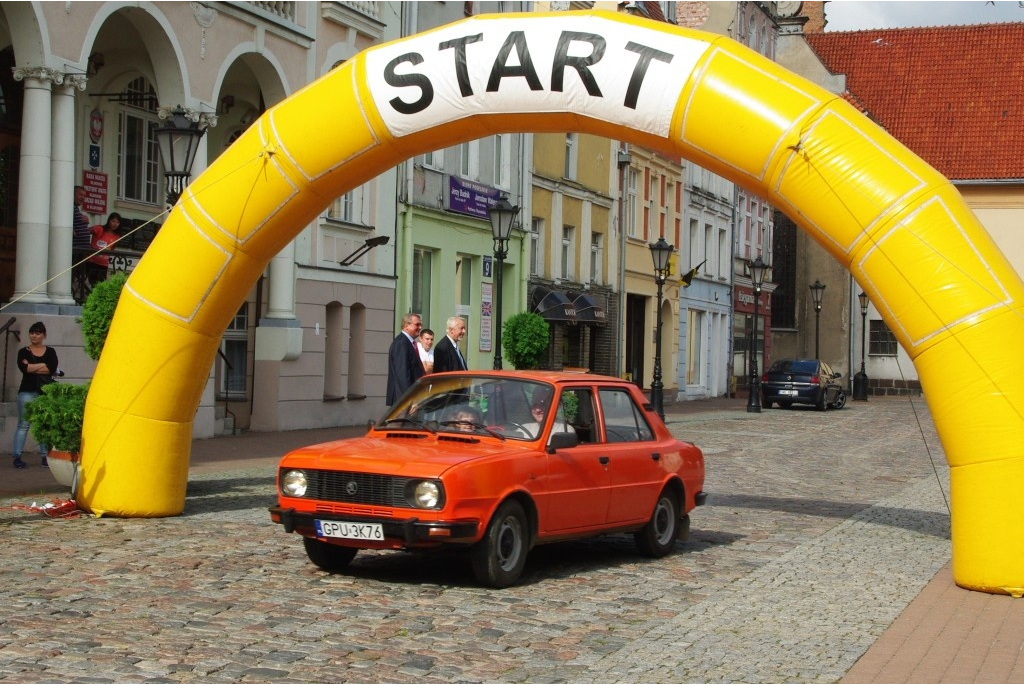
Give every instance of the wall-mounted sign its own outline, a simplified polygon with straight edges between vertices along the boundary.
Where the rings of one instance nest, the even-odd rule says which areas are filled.
[[[106,220],[105,216],[107,209],[108,181],[107,174],[95,171],[84,171],[82,184],[86,191],[86,196],[82,209],[89,214],[97,214],[102,216],[102,223]]]
[[[99,110],[95,109],[90,113],[90,138],[93,143],[98,143],[102,137],[104,123],[102,114]]]
[[[499,189],[479,183],[454,176],[449,176],[449,189],[447,201],[447,209],[454,212],[489,220],[488,209],[496,203],[500,195]]]

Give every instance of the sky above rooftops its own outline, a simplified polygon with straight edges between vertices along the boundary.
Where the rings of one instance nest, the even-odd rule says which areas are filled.
[[[981,0],[937,1],[900,1],[884,2],[853,0],[833,0],[824,5],[827,22],[826,31],[852,31],[876,29],[922,27],[1014,22],[1024,22],[1024,2],[1003,0],[994,2]]]

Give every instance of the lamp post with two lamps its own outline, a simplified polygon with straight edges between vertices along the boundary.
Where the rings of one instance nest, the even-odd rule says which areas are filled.
[[[488,209],[494,245],[495,268],[494,279],[495,284],[494,303],[494,342],[495,348],[493,366],[494,370],[502,370],[501,342],[502,310],[502,279],[503,263],[507,255],[508,243],[513,226],[521,207],[510,204],[507,194],[502,194],[494,205]]]
[[[754,309],[753,326],[751,332],[751,343],[749,347],[749,394],[747,408],[747,412],[760,413],[761,409],[759,394],[759,386],[757,357],[759,298],[767,267],[759,254],[755,260],[748,262],[754,298]]]
[[[651,387],[651,400],[653,408],[664,421],[662,367],[662,328],[663,324],[662,309],[663,287],[669,273],[669,263],[674,247],[665,241],[664,237],[660,237],[656,243],[649,244],[654,266],[655,278],[657,286],[657,299],[655,351],[653,377]]]
[[[865,369],[866,322],[866,316],[868,311],[869,301],[868,295],[862,291],[858,296],[862,318],[862,350],[860,371],[854,375],[853,382],[853,400],[868,400],[867,394],[868,378]]]
[[[826,285],[821,283],[817,278],[814,283],[809,286],[811,292],[816,315],[815,332],[815,358],[820,360],[819,347],[819,334],[820,314],[822,306],[822,298]]]
[[[163,125],[154,129],[167,183],[166,203],[171,206],[175,205],[189,178],[200,140],[206,131],[207,123],[202,115],[193,113],[179,106],[168,111],[162,109],[160,118],[167,118]]]

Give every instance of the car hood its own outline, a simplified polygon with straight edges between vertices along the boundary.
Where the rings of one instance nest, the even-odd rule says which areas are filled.
[[[472,460],[481,459],[509,452],[508,444],[487,438],[462,438],[448,434],[410,433],[402,432],[347,439],[299,448],[285,455],[281,461],[281,467],[294,467],[381,473],[422,477],[439,475],[453,466]]]

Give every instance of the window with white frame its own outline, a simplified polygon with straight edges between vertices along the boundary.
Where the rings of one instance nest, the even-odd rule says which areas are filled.
[[[475,140],[462,143],[459,147],[459,172],[462,177],[472,180],[480,180],[479,175],[479,140]]]
[[[438,169],[443,169],[444,161],[444,150],[436,150],[425,153],[422,157],[422,162],[423,166]]]
[[[706,223],[704,230],[704,243],[705,253],[702,259],[707,260],[707,262],[713,264],[716,260],[714,253],[714,251],[717,246],[717,242],[714,238],[714,226],[710,223]]]
[[[329,205],[327,213],[328,218],[343,221],[350,223],[355,223],[358,219],[358,213],[356,210],[356,204],[355,191],[351,191],[337,198]]]
[[[118,123],[118,156],[117,199],[153,204],[158,204],[161,200],[159,189],[162,174],[159,157],[159,151],[155,131],[160,125],[157,112],[155,91],[145,77],[138,77],[127,84],[123,91],[124,97],[121,101]]]
[[[577,177],[578,155],[578,133],[566,133],[565,142],[565,172],[564,177],[574,181]]]
[[[590,274],[589,278],[591,283],[598,284],[602,282],[601,273],[602,262],[603,234],[594,232],[591,237],[590,266]]]
[[[413,254],[413,267],[411,311],[420,314],[423,321],[430,321],[430,310],[432,275],[432,251],[424,248],[415,248]]]
[[[530,243],[530,275],[541,275],[542,257],[542,242],[540,238],[543,230],[544,221],[543,218],[534,217],[531,222],[531,226],[529,235]]]
[[[512,136],[509,134],[496,134],[494,137],[494,155],[493,182],[496,187],[507,190],[510,188],[511,165],[511,140]]]
[[[717,271],[716,275],[719,277],[724,277],[728,275],[730,271],[730,253],[728,245],[728,233],[726,229],[720,229],[718,233],[719,237],[718,242],[719,246]]]
[[[698,262],[698,258],[701,253],[699,247],[699,220],[695,218],[691,218],[689,222],[689,249],[690,261],[694,267]]]
[[[574,256],[573,252],[574,240],[574,227],[570,226],[563,226],[562,248],[561,261],[561,277],[570,280],[574,278]]]
[[[248,354],[248,302],[243,304],[223,334],[221,341],[221,355],[219,355],[219,393],[221,398],[244,399],[246,395],[247,360]]]
[[[638,188],[638,183],[639,175],[637,170],[633,168],[629,168],[627,174],[627,191],[625,216],[626,226],[626,232],[629,237],[637,237]]]

